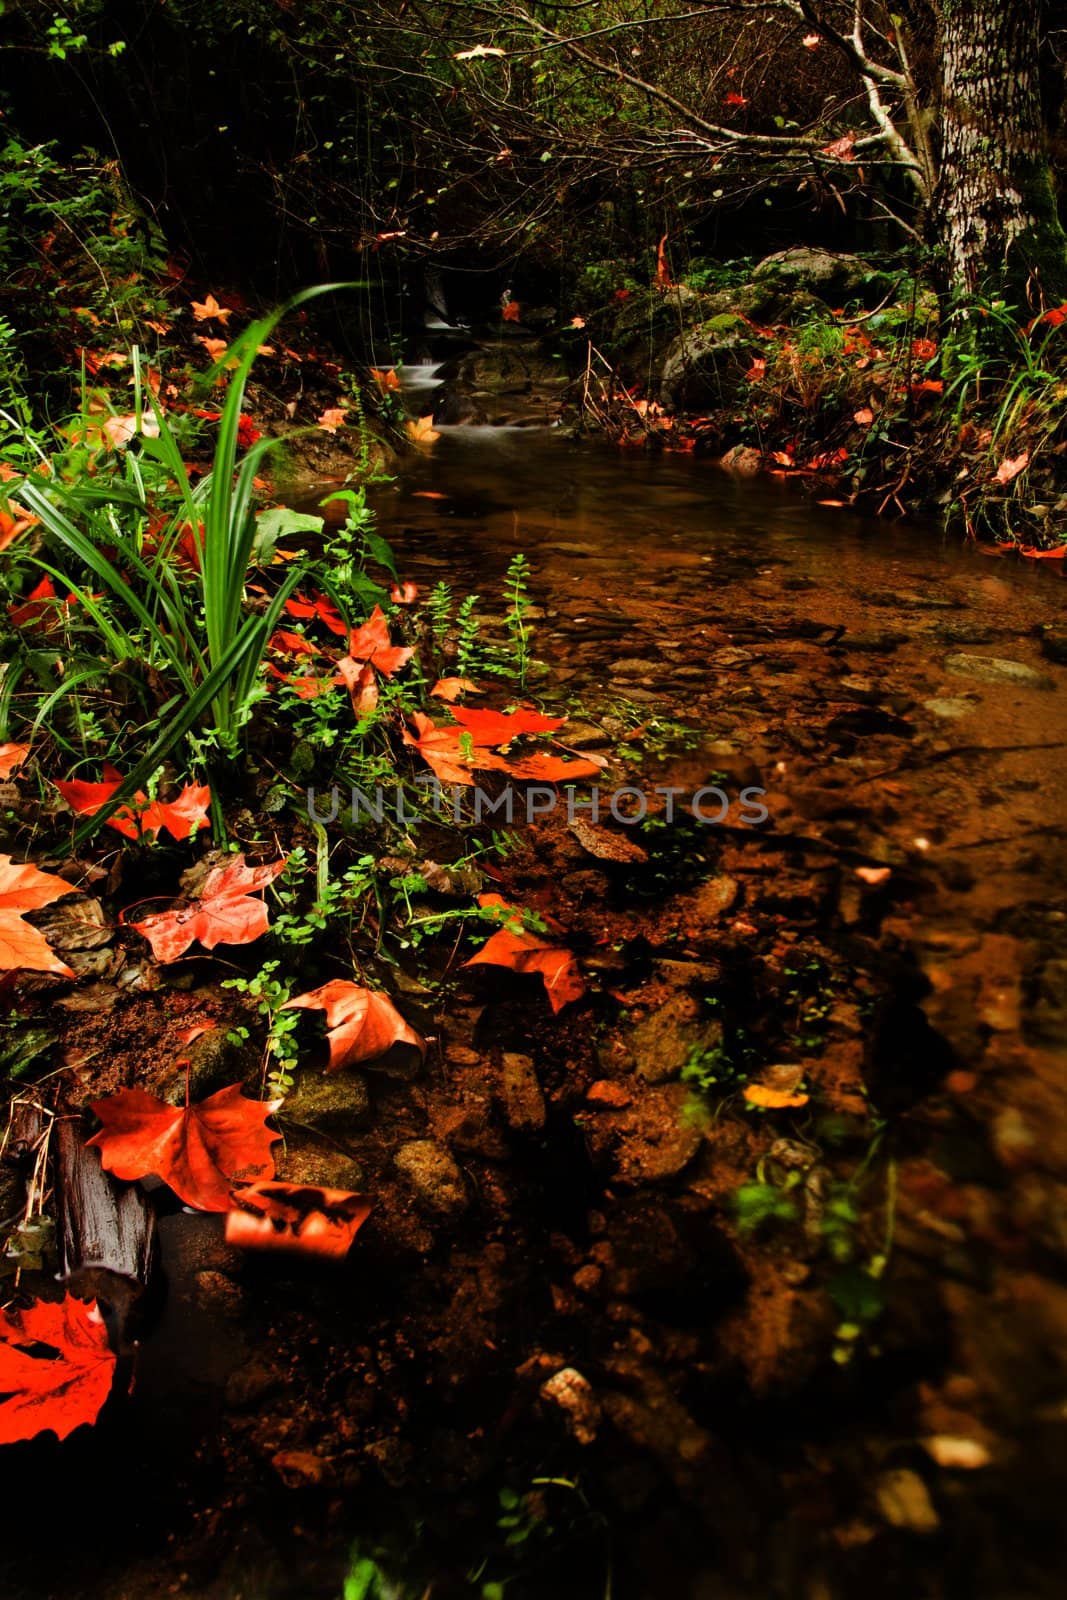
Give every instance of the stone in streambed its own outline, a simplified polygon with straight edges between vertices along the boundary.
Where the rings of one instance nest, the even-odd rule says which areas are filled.
[[[1049,690],[1054,687],[1053,680],[1048,676],[1021,662],[1012,659],[987,656],[980,656],[959,652],[945,657],[944,669],[953,675],[968,678],[980,682],[1013,684],[1021,687]]]

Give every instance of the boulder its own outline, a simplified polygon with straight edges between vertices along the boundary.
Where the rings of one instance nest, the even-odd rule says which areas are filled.
[[[670,345],[663,360],[659,386],[661,402],[672,411],[700,411],[734,406],[747,385],[746,375],[763,352],[762,343],[742,316],[734,312],[724,312],[679,335]]]
[[[816,247],[800,246],[781,251],[764,258],[752,272],[756,284],[773,284],[782,291],[805,290],[834,307],[858,300],[873,308],[893,289],[894,277],[877,269],[861,258],[846,254],[840,254]]]

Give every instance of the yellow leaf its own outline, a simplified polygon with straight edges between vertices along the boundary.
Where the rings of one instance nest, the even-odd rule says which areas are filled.
[[[433,428],[433,415],[427,415],[416,420],[408,420],[406,427],[409,438],[418,445],[432,445],[440,436],[439,432]]]
[[[232,310],[221,307],[213,295],[209,293],[206,297],[204,302],[191,301],[191,307],[195,321],[216,320],[225,324],[232,314]]]
[[[810,1097],[806,1094],[796,1094],[771,1088],[758,1084],[745,1086],[744,1097],[750,1104],[767,1109],[781,1109],[802,1107],[808,1103]]]

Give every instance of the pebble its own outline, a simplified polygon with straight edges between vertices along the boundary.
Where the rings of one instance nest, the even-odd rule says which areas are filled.
[[[420,1140],[403,1144],[393,1157],[394,1165],[408,1178],[417,1199],[425,1209],[441,1216],[459,1217],[467,1208],[469,1200],[462,1173],[446,1147],[430,1140]]]

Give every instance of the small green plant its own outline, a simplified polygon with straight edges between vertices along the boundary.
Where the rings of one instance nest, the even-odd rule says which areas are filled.
[[[511,651],[512,669],[520,687],[525,687],[529,665],[529,631],[525,619],[530,607],[528,596],[528,581],[531,575],[531,569],[526,556],[518,552],[509,563],[504,581],[504,597],[507,608],[506,625]]]
[[[256,1002],[256,1011],[268,1022],[263,1054],[263,1082],[271,1098],[284,1098],[292,1088],[298,1059],[295,1044],[291,1037],[300,1020],[299,1010],[284,1010],[292,996],[292,981],[278,978],[279,960],[263,962],[257,974],[249,979],[240,978],[225,980],[222,985],[248,997]],[[236,1044],[245,1043],[250,1036],[247,1028],[241,1025],[229,1032],[228,1037]]]

